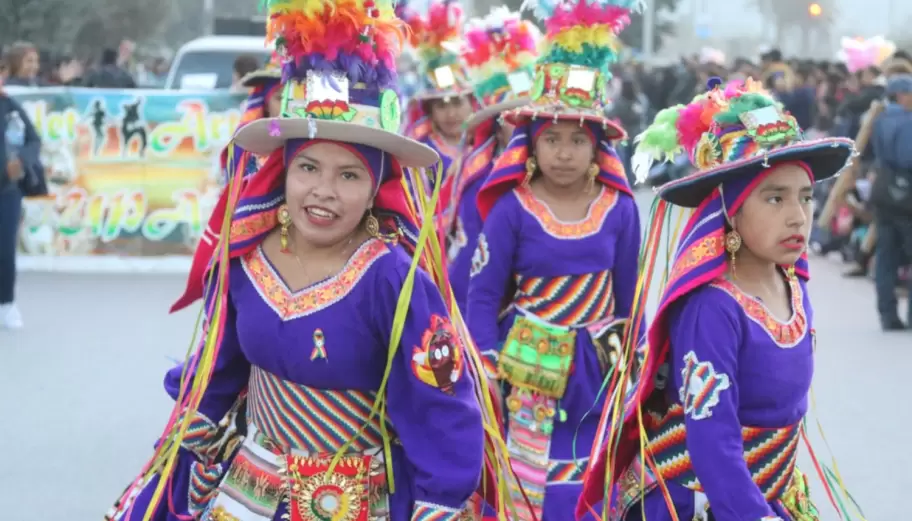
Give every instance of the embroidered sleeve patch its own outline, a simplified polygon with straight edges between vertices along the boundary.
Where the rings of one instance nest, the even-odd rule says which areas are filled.
[[[473,255],[472,260],[470,276],[474,277],[481,272],[484,267],[488,264],[490,257],[489,250],[485,234],[481,233],[478,238],[477,247]]]
[[[430,327],[423,333],[420,346],[414,347],[411,364],[414,373],[419,380],[431,386],[436,387],[449,394],[453,394],[455,385],[461,376],[463,363],[463,355],[460,342],[448,318],[434,314],[430,317]]]
[[[712,362],[699,362],[694,351],[689,351],[684,357],[684,366],[681,371],[682,377],[682,385],[679,391],[679,396],[683,405],[685,413],[695,420],[705,419],[711,417],[713,408],[719,404],[721,393],[730,387],[730,380],[728,375],[716,372]]]

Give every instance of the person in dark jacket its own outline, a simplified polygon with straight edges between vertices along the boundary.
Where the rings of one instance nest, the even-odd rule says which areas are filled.
[[[892,101],[875,122],[870,142],[877,162],[877,172],[873,185],[871,199],[877,231],[875,270],[875,283],[879,314],[884,331],[902,330],[907,327],[899,317],[895,291],[899,280],[899,268],[912,257],[912,75],[898,75],[889,80],[887,92]],[[912,305],[908,312],[908,319],[912,324]],[[912,280],[908,284],[912,290]]]
[[[101,66],[90,74],[85,81],[85,87],[125,89],[132,89],[137,87],[135,80],[125,69],[118,65],[118,52],[112,49],[105,49],[102,55]]]
[[[20,104],[6,94],[0,82],[0,137],[4,138],[0,151],[0,328],[16,329],[23,327],[22,319],[14,299],[16,268],[15,261],[21,214],[23,194],[32,195],[42,195],[47,193],[43,168],[40,162],[41,142],[27,114]]]

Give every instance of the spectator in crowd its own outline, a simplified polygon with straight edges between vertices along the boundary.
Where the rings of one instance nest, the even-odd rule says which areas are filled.
[[[49,83],[53,85],[66,86],[78,86],[82,84],[83,67],[81,61],[72,56],[64,55],[56,59],[54,67],[50,74]]]
[[[131,89],[137,87],[134,79],[130,73],[118,64],[118,51],[111,49],[105,49],[102,54],[101,63],[100,67],[88,75],[85,82],[86,87]]]
[[[5,58],[8,69],[8,77],[5,84],[9,86],[24,86],[31,87],[40,86],[44,83],[39,79],[40,65],[40,56],[38,50],[33,44],[26,42],[16,42],[10,48]]]
[[[6,95],[0,82],[0,136],[4,137],[4,142],[0,149],[0,328],[17,329],[23,325],[21,316],[15,302],[14,294],[16,270],[15,261],[23,195],[42,195],[48,193],[44,178],[44,171],[39,158],[41,145],[40,140],[27,114],[18,102]]]
[[[887,91],[891,101],[882,114],[875,122],[870,142],[877,161],[877,170],[872,189],[871,198],[877,232],[875,279],[878,307],[882,328],[886,331],[902,330],[912,323],[912,306],[909,307],[907,324],[903,323],[898,314],[896,291],[899,280],[899,268],[912,257],[912,145],[912,75],[900,75],[890,78]],[[912,278],[907,282],[912,290]]]
[[[262,64],[260,60],[257,56],[250,54],[242,54],[237,57],[233,64],[233,80],[231,88],[234,89],[240,89],[245,88],[241,84],[242,79],[249,74],[261,68]]]

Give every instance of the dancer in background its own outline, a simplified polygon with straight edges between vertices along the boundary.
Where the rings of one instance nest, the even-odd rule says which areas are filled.
[[[339,0],[329,5],[278,1],[270,5],[268,39],[280,42],[290,80],[278,116],[243,125],[236,135],[237,146],[268,159],[248,180],[236,175],[220,199],[209,226],[222,232],[199,245],[185,294],[174,309],[205,298],[205,340],[181,371],[177,404],[150,463],[107,516],[117,520],[238,519],[251,520],[384,519],[399,521],[472,519],[466,505],[480,483],[484,453],[483,421],[491,421],[477,401],[486,391],[475,356],[463,346],[467,333],[451,322],[439,289],[398,244],[399,235],[376,218],[380,209],[411,219],[402,184],[403,168],[429,167],[439,160],[433,149],[397,134],[401,121],[394,71],[403,29],[388,0]],[[244,398],[247,402],[247,436],[238,438],[225,420]],[[493,448],[492,462],[504,461]]]
[[[666,159],[684,151],[698,171],[659,188],[660,203],[647,236],[660,237],[670,204],[695,209],[682,231],[656,317],[649,331],[643,371],[625,410],[608,411],[612,407],[623,407],[623,396],[606,406],[606,414],[618,414],[619,421],[610,429],[588,473],[578,512],[580,517],[603,511],[606,498],[611,497],[607,520],[764,520],[817,521],[820,515],[808,497],[807,477],[794,465],[812,378],[815,341],[813,314],[806,284],[809,276],[805,250],[813,216],[812,183],[834,176],[846,166],[854,152],[852,140],[836,138],[805,141],[797,122],[754,80],[721,87],[721,80],[713,79],[709,91],[689,104],[664,110],[640,137],[635,162],[639,174],[647,171],[653,159]],[[647,269],[640,274],[645,281],[653,280],[652,265],[659,254],[657,240],[647,243]],[[824,486],[830,498],[837,496],[824,479]]]
[[[616,60],[617,33],[628,24],[632,2],[609,2],[596,5],[583,0],[535,10],[547,29],[528,104],[504,112],[504,118],[516,128],[477,196],[478,211],[484,223],[473,258],[467,304],[469,328],[491,371],[502,383],[508,400],[507,439],[512,465],[525,490],[511,489],[520,520],[564,521],[571,518],[582,488],[582,476],[595,435],[604,396],[600,391],[603,380],[615,371],[619,344],[634,299],[640,238],[638,212],[621,163],[609,141],[626,137],[624,131],[605,116],[605,85],[610,78],[609,65]]]
[[[460,58],[459,49],[463,26],[463,12],[461,6],[453,0],[433,1],[424,14],[406,8],[406,21],[409,25],[412,44],[417,52],[422,86],[408,104],[404,135],[431,146],[441,156],[442,182],[449,173],[452,163],[458,158],[464,123],[469,119],[475,109],[471,86]],[[433,176],[425,181],[428,191],[434,187]],[[440,201],[445,206],[448,201]]]
[[[467,25],[462,57],[473,83],[475,95],[483,107],[470,118],[465,127],[466,149],[460,161],[454,165],[454,174],[447,178],[441,197],[450,202],[443,216],[444,227],[448,237],[449,277],[457,303],[462,313],[466,313],[466,303],[472,259],[482,227],[482,221],[476,206],[477,193],[490,172],[495,160],[506,147],[513,132],[513,126],[500,117],[502,111],[528,104],[528,92],[532,85],[538,42],[541,35],[533,23],[519,19],[521,14],[510,12],[506,7],[494,8],[486,18],[470,20]]]

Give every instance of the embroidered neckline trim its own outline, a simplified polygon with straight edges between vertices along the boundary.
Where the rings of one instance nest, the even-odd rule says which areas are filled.
[[[600,231],[605,221],[607,216],[614,207],[618,198],[617,191],[602,185],[597,197],[590,203],[585,217],[579,221],[567,222],[557,218],[546,203],[537,198],[528,186],[521,185],[514,189],[517,199],[524,210],[531,214],[542,227],[544,231],[555,238],[564,239],[581,239],[594,235]]]

